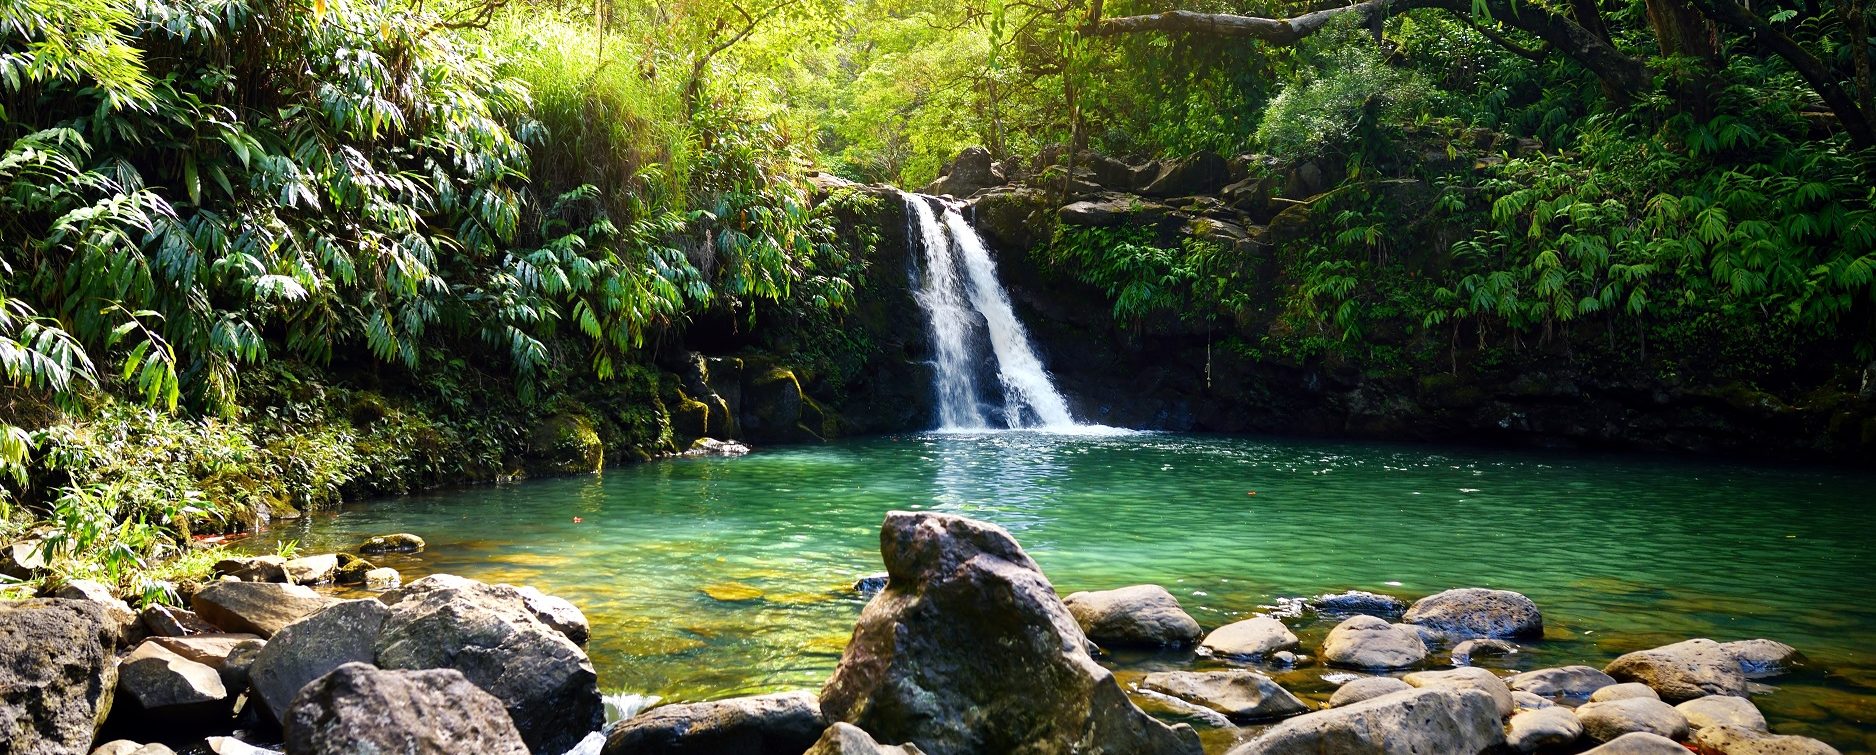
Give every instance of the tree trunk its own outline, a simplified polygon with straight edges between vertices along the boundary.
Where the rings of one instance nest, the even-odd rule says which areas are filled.
[[[1786,60],[1834,112],[1854,145],[1861,148],[1876,148],[1876,113],[1839,84],[1837,74],[1827,65],[1788,36],[1771,26],[1768,22],[1734,0],[1693,0],[1697,7],[1710,18],[1748,34],[1758,46]]]
[[[1665,58],[1689,58],[1697,61],[1695,70],[1672,78],[1667,89],[1680,111],[1692,114],[1703,121],[1712,117],[1714,76],[1721,63],[1717,30],[1711,21],[1686,0],[1645,0],[1648,21],[1655,34],[1660,54]]]

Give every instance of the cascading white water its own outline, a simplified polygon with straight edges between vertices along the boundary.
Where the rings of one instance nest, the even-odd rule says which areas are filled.
[[[955,208],[942,204],[942,221],[932,205],[940,200],[919,195],[907,195],[909,226],[907,235],[921,246],[924,265],[916,297],[927,318],[933,349],[940,428],[948,430],[986,429],[993,426],[1063,430],[1078,428],[1061,393],[1055,388],[996,274],[995,264],[983,240]],[[1002,394],[1001,422],[993,423],[983,401],[978,377],[981,360],[978,344],[987,339]]]

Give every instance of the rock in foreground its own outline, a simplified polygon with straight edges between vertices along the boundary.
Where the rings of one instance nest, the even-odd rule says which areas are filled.
[[[1159,585],[1137,585],[1114,590],[1073,593],[1062,600],[1088,638],[1101,645],[1141,647],[1166,646],[1187,646],[1198,640],[1201,633],[1200,624],[1183,610],[1175,597]]]
[[[1842,755],[1839,751],[1826,743],[1807,737],[1769,734],[1741,727],[1722,725],[1704,728],[1693,734],[1692,743],[1702,751],[1722,755]]]
[[[829,720],[851,723],[885,741],[913,743],[930,755],[1020,752],[1032,755],[1198,755],[1202,750],[1190,727],[1170,727],[1144,714],[1128,700],[1111,674],[1086,654],[1086,637],[1037,566],[1007,532],[993,525],[944,514],[891,512],[882,527],[882,556],[891,578],[887,587],[864,609],[840,663],[820,698]]]
[[[1317,755],[1323,753],[1358,755],[1390,753],[1438,753],[1442,755],[1478,755],[1502,747],[1506,740],[1492,696],[1480,691],[1430,688],[1395,693],[1349,705],[1311,713],[1284,721],[1250,742],[1229,751],[1228,755]]]
[[[1200,647],[1214,656],[1256,658],[1295,648],[1298,644],[1298,638],[1282,622],[1268,616],[1258,616],[1220,627],[1204,637]]]
[[[1528,692],[1545,697],[1557,697],[1588,698],[1601,688],[1614,685],[1618,681],[1594,667],[1577,665],[1555,668],[1538,669],[1517,674],[1506,681],[1512,690]]]
[[[1585,752],[1583,755],[1688,755],[1689,750],[1673,740],[1652,733],[1637,732],[1624,735]]]
[[[1329,664],[1366,669],[1392,669],[1405,668],[1419,663],[1427,657],[1427,650],[1421,638],[1411,629],[1391,624],[1380,618],[1364,615],[1356,615],[1337,625],[1325,639],[1322,649],[1322,656]]]
[[[0,606],[0,645],[7,657],[0,665],[0,753],[89,753],[96,731],[110,711],[117,680],[117,666],[112,654],[121,629],[104,606],[87,600],[39,599]]]
[[[204,587],[191,598],[191,606],[201,618],[228,632],[245,632],[268,638],[285,626],[313,613],[329,604],[331,600],[304,586],[259,582],[215,582]]]
[[[1671,702],[1681,702],[1709,695],[1725,695],[1744,697],[1747,693],[1746,679],[1738,660],[1717,643],[1708,639],[1694,639],[1652,649],[1630,653],[1619,657],[1603,670],[1618,681],[1643,683],[1654,689],[1662,699]]]
[[[805,755],[924,755],[916,746],[910,744],[898,746],[881,745],[861,729],[845,723],[834,723]]]
[[[1659,700],[1639,697],[1588,703],[1575,710],[1586,734],[1597,741],[1608,741],[1632,732],[1646,732],[1676,740],[1685,738],[1688,732],[1688,724],[1684,716],[1674,708]]]
[[[814,695],[808,692],[794,692],[709,702],[661,706],[619,723],[608,732],[602,755],[679,755],[687,753],[737,753],[741,755],[798,755],[814,745],[828,726]],[[835,750],[829,752],[870,752],[864,749]]]
[[[300,621],[285,627],[262,648],[249,670],[251,690],[269,717],[276,722],[283,722],[288,707],[307,684],[349,663],[373,663],[375,656],[375,643],[390,610],[377,600],[365,599],[336,603]]]
[[[292,701],[283,720],[287,755],[348,755],[371,753],[407,755],[525,755],[529,752],[501,702],[451,669],[416,671],[385,671],[360,663],[348,663],[305,686]]]
[[[1143,688],[1181,699],[1211,709],[1238,723],[1280,719],[1308,712],[1309,707],[1267,676],[1246,670],[1200,672],[1182,671],[1148,673],[1141,683]]]

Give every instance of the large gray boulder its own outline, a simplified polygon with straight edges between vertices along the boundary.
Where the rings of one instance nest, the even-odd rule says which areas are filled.
[[[512,590],[500,590],[469,579],[426,577],[384,597],[391,607],[374,649],[378,666],[388,669],[456,668],[467,680],[501,700],[532,752],[559,754],[569,749],[604,722],[595,669],[583,650],[564,634],[540,620]]]
[[[348,755],[371,753],[386,755],[525,755],[529,751],[501,702],[468,681],[458,670],[379,670],[361,662],[343,665],[305,686],[287,708],[283,725],[286,755]]]
[[[503,584],[490,584],[450,574],[435,574],[418,580],[387,593],[381,599],[388,604],[394,604],[412,596],[442,589],[454,595],[472,595],[478,600],[499,602],[528,612],[541,622],[559,632],[577,645],[584,647],[590,636],[590,623],[581,611],[569,601],[543,593],[534,587]]]
[[[1298,647],[1298,637],[1279,620],[1266,616],[1258,616],[1220,627],[1205,636],[1199,647],[1215,656],[1250,658],[1257,658]]]
[[[1142,194],[1159,197],[1178,197],[1215,194],[1221,191],[1231,180],[1229,163],[1220,155],[1214,152],[1202,151],[1179,159],[1162,162],[1158,173],[1141,190]]]
[[[1333,693],[1328,702],[1330,707],[1340,707],[1415,688],[1396,677],[1377,676],[1353,679],[1343,684]]]
[[[793,692],[707,702],[661,706],[620,722],[608,731],[602,755],[679,755],[689,753],[737,753],[741,755],[796,755],[814,745],[828,725],[815,696],[809,692]]]
[[[372,664],[376,656],[376,641],[391,610],[378,600],[364,599],[336,603],[282,629],[260,651],[248,671],[250,689],[267,715],[277,722],[283,722],[288,707],[304,686],[348,663]]]
[[[1627,733],[1640,731],[1678,740],[1686,737],[1689,729],[1685,717],[1673,707],[1661,701],[1647,698],[1627,698],[1617,700],[1587,703],[1575,710],[1587,736],[1598,741],[1609,741]]]
[[[1802,655],[1791,646],[1770,639],[1754,639],[1748,640],[1720,643],[1721,649],[1736,660],[1747,678],[1752,679],[1779,675],[1792,669],[1802,661]]]
[[[191,608],[203,619],[227,632],[247,633],[269,638],[282,628],[323,608],[333,601],[307,587],[280,583],[252,582],[214,582],[203,587],[191,597]]]
[[[1636,732],[1623,735],[1583,753],[1583,755],[1688,755],[1688,749],[1671,739],[1650,733],[1642,732]]]
[[[1509,719],[1507,732],[1507,745],[1519,752],[1534,752],[1548,748],[1560,747],[1574,743],[1581,736],[1583,729],[1582,724],[1571,710],[1561,707],[1550,707],[1521,711]]]
[[[947,174],[924,187],[922,193],[936,195],[948,194],[960,198],[968,197],[985,188],[1006,183],[1006,177],[996,169],[992,155],[982,146],[974,146],[965,149],[954,159]]]
[[[104,606],[85,600],[40,599],[0,605],[0,752],[54,755],[89,753],[96,731],[110,712],[119,673],[113,651],[121,636],[121,627]]]
[[[1142,688],[1167,695],[1211,709],[1236,722],[1243,723],[1280,719],[1308,712],[1309,707],[1269,677],[1247,670],[1227,670],[1223,671],[1173,671],[1148,673],[1140,683]]]
[[[1494,751],[1505,744],[1505,734],[1494,702],[1488,694],[1475,690],[1441,689],[1428,688],[1395,693],[1349,705],[1311,713],[1286,720],[1251,741],[1229,751],[1228,755],[1393,755],[1397,753],[1438,753],[1442,755],[1475,755]]]
[[[830,721],[849,722],[889,742],[912,742],[931,755],[1014,752],[1036,755],[1199,755],[1201,748],[1190,727],[1170,727],[1144,714],[1129,701],[1111,674],[1088,655],[1086,637],[1039,568],[1006,531],[993,525],[948,515],[925,512],[891,512],[881,530],[881,551],[890,578],[885,589],[868,604],[820,701]]]
[[[169,732],[201,730],[227,721],[231,718],[234,701],[217,670],[205,664],[190,660],[155,642],[144,642],[120,663],[116,696],[113,708],[113,728],[117,727],[119,720],[132,727],[158,726]]]
[[[263,647],[263,643],[256,635],[233,633],[213,633],[176,637],[151,637],[144,644],[155,644],[191,661],[208,666],[219,674],[230,697],[240,694],[246,687],[246,667],[252,660],[240,660],[243,649]]]
[[[1463,588],[1445,591],[1416,601],[1403,615],[1403,622],[1424,626],[1449,635],[1464,637],[1510,638],[1541,637],[1543,632],[1542,617],[1535,603],[1521,593],[1481,588]]]
[[[1539,669],[1520,673],[1507,680],[1511,690],[1528,692],[1545,697],[1566,697],[1586,699],[1599,689],[1616,684],[1616,680],[1600,670],[1589,666],[1577,666]]]
[[[1715,726],[1733,726],[1744,729],[1761,732],[1769,731],[1767,722],[1761,711],[1748,698],[1714,695],[1683,702],[1675,707],[1686,719],[1692,731]]]
[[[297,584],[307,585],[328,583],[334,581],[340,562],[338,555],[329,553],[303,557],[285,561],[282,566],[288,581]]]
[[[1137,585],[1113,590],[1072,593],[1062,600],[1088,638],[1101,645],[1123,647],[1187,646],[1198,640],[1201,634],[1200,624],[1183,610],[1175,597],[1159,585]]]
[[[1325,640],[1321,652],[1323,659],[1333,665],[1367,669],[1393,669],[1410,667],[1423,661],[1427,655],[1426,646],[1417,633],[1409,629],[1372,616],[1356,615],[1345,620],[1333,628]]]
[[[1455,669],[1417,672],[1403,676],[1402,681],[1414,687],[1431,688],[1476,689],[1490,694],[1502,717],[1512,715],[1514,705],[1510,690],[1501,678],[1487,670],[1471,667],[1463,667]]]
[[[915,745],[909,744],[893,746],[880,744],[864,731],[847,723],[837,722],[826,729],[822,736],[804,755],[924,755]]]
[[[1618,681],[1646,683],[1669,702],[1680,702],[1708,695],[1727,695],[1743,697],[1747,694],[1747,681],[1738,661],[1716,642],[1706,639],[1694,639],[1652,649],[1625,654],[1606,666],[1603,670]]]
[[[1704,752],[1719,755],[1842,755],[1837,749],[1821,741],[1807,737],[1771,734],[1742,727],[1722,725],[1703,728],[1694,733],[1690,742]]]

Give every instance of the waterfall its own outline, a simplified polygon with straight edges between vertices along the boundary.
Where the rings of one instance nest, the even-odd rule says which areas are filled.
[[[940,430],[982,430],[1000,427],[1063,430],[1078,428],[1061,393],[1055,388],[996,274],[995,264],[983,240],[956,209],[928,196],[907,194],[908,238],[921,252],[922,267],[917,273],[915,297],[926,316],[933,352]],[[1001,399],[1000,408],[986,401],[983,376],[992,369]]]

